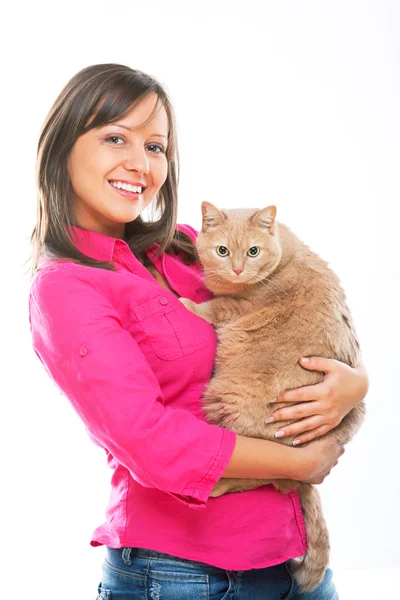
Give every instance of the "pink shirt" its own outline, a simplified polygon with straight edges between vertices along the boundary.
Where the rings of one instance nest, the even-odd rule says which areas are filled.
[[[236,433],[205,422],[200,396],[212,375],[217,344],[214,327],[188,311],[173,293],[161,286],[136,258],[124,241],[73,226],[74,243],[83,253],[100,260],[113,260],[117,272],[78,265],[69,260],[55,261],[43,260],[42,268],[33,280],[30,295],[30,320],[34,350],[52,379],[69,400],[84,423],[91,439],[105,451],[112,472],[110,497],[106,512],[106,522],[93,531],[91,546],[105,545],[115,548],[130,546],[150,549],[232,570],[243,570],[270,566],[303,554],[306,549],[306,535],[298,494],[283,495],[270,484],[251,491],[210,498],[209,494],[228,464],[235,446]],[[204,285],[200,264],[185,266],[179,258],[165,254],[155,259],[155,244],[148,252],[148,256],[178,294],[199,303],[213,297]],[[190,226],[180,225],[180,229],[195,238],[196,233]]]

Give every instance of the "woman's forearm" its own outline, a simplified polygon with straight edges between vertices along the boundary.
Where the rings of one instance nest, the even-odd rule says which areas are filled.
[[[222,476],[224,478],[243,478],[266,479],[288,479],[303,480],[308,478],[314,467],[312,463],[312,458],[309,453],[302,452],[303,448],[295,448],[274,442],[257,438],[253,438],[237,435],[235,448],[230,461]]]

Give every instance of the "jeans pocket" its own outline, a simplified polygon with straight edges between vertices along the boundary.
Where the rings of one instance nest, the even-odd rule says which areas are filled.
[[[226,600],[231,592],[233,586],[232,584],[232,580],[227,571],[221,569],[221,571],[216,573],[209,574],[209,600]]]
[[[143,572],[145,561],[141,560],[133,560],[131,566],[124,566],[122,559],[120,564],[116,565],[110,563],[105,559],[102,566],[103,575],[101,592],[107,592],[111,595],[100,595],[100,599],[105,600],[112,599],[114,596],[126,600],[131,600],[142,599],[146,597],[146,576]]]

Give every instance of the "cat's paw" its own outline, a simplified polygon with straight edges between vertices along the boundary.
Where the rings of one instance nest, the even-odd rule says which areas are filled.
[[[210,494],[210,497],[218,497],[225,494],[229,492],[229,482],[227,482],[227,479],[220,479],[214,486]]]
[[[195,303],[189,299],[181,297],[180,296],[179,300],[189,311],[195,314],[196,314],[196,307],[197,307],[196,303]]]
[[[209,323],[213,324],[208,307],[208,303],[197,304],[189,299],[180,297],[179,300],[188,310],[197,316],[209,322]]]

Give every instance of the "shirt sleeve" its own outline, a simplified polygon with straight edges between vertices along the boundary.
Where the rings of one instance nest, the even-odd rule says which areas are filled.
[[[34,350],[50,376],[66,397],[85,424],[91,437],[112,454],[119,463],[129,470],[131,476],[143,486],[157,488],[171,495],[191,508],[204,508],[214,485],[221,477],[232,455],[236,441],[236,433],[198,419],[187,410],[165,406],[163,395],[155,375],[132,335],[122,325],[120,314],[91,279],[66,267],[41,270],[32,283],[30,294],[30,324]]]

